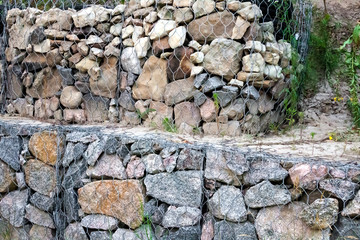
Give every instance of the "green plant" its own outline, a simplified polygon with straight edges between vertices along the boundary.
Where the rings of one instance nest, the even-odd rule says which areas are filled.
[[[310,134],[312,138],[313,140],[316,134],[315,132],[311,132]]]
[[[220,108],[219,98],[217,93],[213,93],[213,95],[215,110],[216,117],[217,129],[219,130],[220,127],[218,116]]]
[[[151,240],[153,239],[152,234],[151,227],[152,229],[152,222],[150,217],[146,214],[145,214],[143,201],[141,199],[140,202],[140,211],[142,219],[142,221],[143,225],[139,228],[139,230],[143,230],[145,231],[140,232],[145,234],[145,235],[144,237],[142,233],[141,236],[136,232],[135,233],[136,237],[141,240],[142,240],[146,237],[147,240]]]
[[[143,119],[144,118],[151,112],[157,111],[154,109],[149,108],[147,109],[143,112],[141,113],[139,109],[136,109],[136,113],[137,113],[139,119]]]
[[[359,83],[359,77],[356,70],[360,70],[360,23],[358,23],[354,29],[352,34],[348,40],[339,48],[344,54],[345,57],[346,73],[349,78],[350,96],[348,101],[348,105],[353,117],[353,121],[356,128],[360,128],[360,113],[359,92],[360,88]],[[346,47],[350,47],[349,51],[346,50]]]
[[[162,124],[165,130],[169,132],[175,133],[177,132],[177,128],[173,122],[168,118],[166,118],[168,117],[164,118]]]

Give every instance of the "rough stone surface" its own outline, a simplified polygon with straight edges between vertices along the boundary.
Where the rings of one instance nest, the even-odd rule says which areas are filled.
[[[170,206],[165,214],[163,219],[162,221],[162,225],[166,228],[178,227],[182,227],[196,225],[200,220],[201,216],[201,212],[198,208],[188,207],[180,207]]]
[[[128,180],[124,181],[118,180],[103,180],[90,183],[86,185],[78,190],[79,198],[79,203],[82,210],[86,213],[92,214],[97,213],[115,217],[133,229],[139,227],[142,221],[141,208],[144,202],[144,197],[142,187],[139,181],[135,180]]]
[[[219,190],[215,192],[211,199],[208,202],[208,206],[210,211],[215,217],[229,221],[234,222],[242,222],[246,221],[247,217],[247,213],[243,196],[240,189],[236,188],[232,186],[222,186]]]
[[[140,60],[138,58],[135,49],[136,48],[130,47],[126,48],[122,51],[121,59],[121,62],[122,66],[125,71],[130,72],[136,74],[140,74],[142,71],[140,64]]]
[[[60,99],[61,104],[68,108],[76,108],[80,105],[82,98],[82,93],[77,90],[74,86],[68,86],[64,88],[61,94]]]
[[[90,166],[86,171],[86,173],[89,177],[97,179],[101,179],[104,177],[113,178],[122,180],[127,178],[126,172],[122,162],[120,158],[116,155],[111,155],[103,154],[99,159],[94,167]]]
[[[84,158],[90,166],[94,166],[96,162],[100,156],[103,152],[104,151],[107,140],[107,137],[103,137],[89,144],[87,149],[84,153],[83,156]]]
[[[333,228],[333,233],[332,231],[331,239],[340,239],[345,237],[349,239],[355,239],[359,238],[360,234],[360,220],[349,218],[342,217],[340,216],[338,221]]]
[[[360,191],[358,191],[358,192],[353,200],[351,200],[348,204],[343,210],[341,213],[342,216],[355,217],[356,217],[360,215]]]
[[[46,212],[52,212],[54,208],[55,204],[54,198],[53,198],[36,192],[31,196],[30,201],[34,206]]]
[[[282,206],[277,206],[265,208],[261,209],[258,214],[255,221],[255,226],[257,233],[259,239],[310,239],[317,240],[328,239],[330,238],[329,231],[325,230],[325,231],[311,229],[310,227],[299,218],[299,214],[307,205],[301,202],[295,202],[290,204]]]
[[[116,218],[108,216],[96,214],[92,214],[94,215],[88,215],[84,217],[81,221],[81,226],[85,227],[86,228],[101,230],[111,230],[109,231],[116,229],[119,222]]]
[[[38,225],[34,224],[31,229],[29,233],[30,239],[36,239],[49,240],[53,240],[55,236],[54,232],[52,229]]]
[[[249,222],[241,223],[234,223],[226,221],[219,221],[221,222],[216,222],[214,228],[215,231],[214,236],[214,240],[232,239],[233,240],[246,240],[244,239],[253,240],[257,240],[256,230],[254,226],[254,225]]]
[[[164,165],[163,164],[162,159],[159,155],[153,154],[149,154],[141,159],[145,165],[146,171],[147,173],[154,174],[165,171]]]
[[[165,103],[168,105],[173,105],[189,99],[193,97],[197,91],[196,90],[193,85],[194,85],[194,78],[190,77],[190,78],[182,80],[178,80],[167,84],[165,89],[164,96]]]
[[[90,74],[91,78],[90,79],[90,88],[93,94],[109,98],[114,98],[116,93],[117,87],[117,65],[118,58],[113,56],[113,57],[106,58],[105,60],[99,68],[95,68],[99,71],[99,75],[97,76]],[[93,70],[95,69],[94,67]]]
[[[201,173],[197,171],[179,171],[172,173],[161,173],[154,175],[147,175],[144,182],[147,190],[146,194],[172,205],[188,206],[195,207],[199,207],[201,203]]]
[[[47,213],[35,207],[30,204],[29,203],[26,207],[26,211],[25,218],[29,220],[31,223],[39,225],[45,227],[53,229],[55,229],[54,221],[53,220],[49,213]]]
[[[183,47],[179,47],[174,49],[173,53],[170,54],[167,66],[167,76],[170,81],[187,78],[191,76],[191,71],[194,65],[193,64],[190,59],[191,54],[195,53],[193,52],[195,51],[191,48]]]
[[[20,161],[19,156],[21,148],[21,142],[19,137],[15,136],[13,137],[2,137],[0,140],[0,159],[4,162],[8,164],[11,168],[17,171],[20,170]]]
[[[59,157],[60,158],[63,150],[64,144],[62,137],[57,134],[56,132],[51,132],[46,131],[42,132],[38,132],[31,136],[29,143],[29,149],[32,154],[38,159],[50,165],[55,165],[58,158]],[[60,157],[59,155],[60,152]]]
[[[56,169],[40,161],[36,160],[29,160],[25,165],[24,167],[25,175],[26,182],[29,187],[38,192],[44,195],[51,197],[51,196],[54,192],[56,185]]]
[[[359,189],[359,185],[350,181],[338,179],[326,179],[320,181],[319,184],[320,189],[324,190],[330,193],[336,197],[344,201],[345,202],[349,200],[354,198],[357,190]]]
[[[288,173],[285,169],[281,167],[279,163],[271,161],[267,161],[257,160],[256,161],[252,161],[250,164],[250,171],[245,173],[243,178],[245,184],[252,185],[256,184],[264,180],[279,182],[282,182],[288,175]]]
[[[81,223],[76,222],[70,224],[66,227],[64,235],[65,239],[82,240],[88,240],[87,236],[84,230],[81,225]]]
[[[338,200],[333,198],[325,198],[323,199],[317,199],[307,207],[300,213],[300,218],[306,223],[310,226],[315,229],[325,229],[330,227],[337,222],[338,218],[339,206]]]
[[[259,208],[272,206],[279,205],[285,205],[291,201],[291,193],[286,189],[278,185],[273,185],[268,181],[264,181],[248,189],[245,195],[245,199],[246,205],[252,208]]]
[[[22,227],[25,223],[25,209],[27,202],[28,194],[28,190],[23,190],[21,191],[13,191],[9,193],[4,197],[1,199],[0,204],[0,210],[1,216],[9,222],[12,226],[17,227]]]
[[[64,178],[62,182],[62,186],[66,189],[72,188],[76,187],[77,188],[81,187],[83,185],[81,181],[81,180],[85,174],[86,168],[87,168],[87,164],[86,161],[85,161],[81,159],[81,160],[71,163],[69,167],[64,176]]]
[[[178,128],[179,127],[181,123],[185,123],[191,126],[195,127],[199,126],[201,119],[200,111],[199,110],[195,105],[194,103],[188,102],[184,102],[179,104],[175,105],[174,109],[175,117],[175,124]]]
[[[176,169],[179,170],[201,170],[202,168],[205,155],[203,152],[186,148],[182,150],[181,150],[178,157]]]
[[[10,191],[15,189],[16,187],[15,180],[16,182],[15,174],[14,170],[10,168],[7,164],[2,161],[0,161],[0,193],[6,192],[10,192]]]
[[[317,187],[318,182],[326,177],[328,173],[328,169],[327,166],[323,165],[315,165],[305,164],[301,163],[294,166],[290,169],[289,170],[289,174],[292,181],[295,184],[302,188],[310,190],[315,190]]]

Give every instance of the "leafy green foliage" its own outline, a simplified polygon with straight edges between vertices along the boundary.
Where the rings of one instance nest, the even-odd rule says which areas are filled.
[[[143,112],[141,113],[139,109],[136,109],[136,113],[137,113],[139,119],[143,119],[151,112],[157,111],[154,109],[149,108],[147,109]]]
[[[340,49],[344,54],[345,58],[345,64],[346,68],[345,73],[349,78],[350,96],[348,103],[349,108],[352,114],[353,118],[354,125],[358,128],[360,128],[360,113],[359,92],[360,88],[359,83],[359,77],[356,70],[360,70],[360,23],[354,28],[353,33],[347,41],[343,45]],[[350,47],[350,51],[346,51],[346,47]]]
[[[165,130],[168,132],[176,133],[177,132],[177,128],[173,122],[168,118],[166,118],[168,117],[164,118],[162,124]]]

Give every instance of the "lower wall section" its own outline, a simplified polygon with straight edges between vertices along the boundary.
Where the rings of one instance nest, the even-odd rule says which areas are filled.
[[[140,239],[199,239],[203,240],[256,239],[359,239],[360,231],[360,198],[359,185],[360,179],[360,168],[357,163],[283,157],[231,147],[171,141],[168,137],[154,134],[130,134],[102,128],[68,126],[30,125],[0,121],[0,239],[64,239],[68,240],[101,239],[125,240]]]

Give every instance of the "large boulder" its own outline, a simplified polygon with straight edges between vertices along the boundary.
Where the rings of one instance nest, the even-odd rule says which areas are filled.
[[[98,5],[95,5],[81,10],[77,12],[72,15],[72,18],[76,27],[80,28],[88,26],[94,26],[98,23],[105,22],[109,20],[110,18],[110,14],[112,10],[104,8]]]
[[[78,190],[79,199],[78,200],[82,210],[86,213],[91,214],[97,213],[115,217],[133,229],[138,228],[141,224],[143,219],[142,208],[144,205],[144,197],[142,185],[138,180],[102,180],[94,182],[88,184]]]
[[[28,190],[25,190],[21,191],[14,191],[7,194],[0,202],[0,212],[2,217],[9,221],[11,225],[15,227],[19,227],[23,226],[26,222],[24,218],[25,214],[25,208],[27,203],[28,195]]]
[[[223,38],[219,38],[212,41],[210,45],[210,50],[205,56],[203,65],[206,70],[211,73],[217,75],[224,76],[224,78],[230,80],[239,72],[240,68],[240,64],[243,52],[243,45],[235,41],[228,39]]]
[[[31,87],[26,89],[26,93],[32,97],[35,98],[49,98],[53,96],[61,89],[62,83],[62,78],[57,69],[58,68],[45,68],[36,74],[36,76],[34,82]]]
[[[137,81],[135,83],[132,89],[134,99],[151,99],[157,101],[162,101],[164,97],[165,88],[168,83],[166,73],[166,61],[158,58],[154,56],[151,56],[144,65],[143,70]]]

